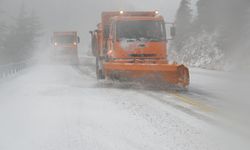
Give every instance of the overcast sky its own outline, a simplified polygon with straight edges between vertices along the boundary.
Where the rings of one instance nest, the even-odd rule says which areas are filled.
[[[89,40],[88,30],[93,30],[96,26],[100,19],[100,14],[102,11],[115,10],[121,10],[119,9],[128,10],[159,10],[164,17],[165,17],[167,21],[174,21],[174,17],[179,4],[181,0],[1,0],[6,2],[2,6],[5,10],[9,16],[16,16],[20,9],[21,4],[24,3],[27,9],[31,10],[35,10],[42,20],[44,27],[44,31],[49,34],[55,31],[74,30],[78,31],[83,41]]]

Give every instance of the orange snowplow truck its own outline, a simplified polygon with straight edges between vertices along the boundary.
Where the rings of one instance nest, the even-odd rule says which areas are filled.
[[[116,12],[103,12],[101,23],[97,24],[98,29],[94,31],[90,31],[92,39],[92,51],[96,58],[96,71],[98,79],[132,79],[142,79],[158,81],[160,84],[162,82],[185,87],[189,85],[189,69],[183,65],[175,64],[177,63],[169,64],[167,57],[167,47],[166,24],[163,17],[159,13],[158,11],[146,12],[130,12],[118,11]],[[173,25],[170,29],[171,33],[171,37],[175,35],[175,29]]]
[[[73,31],[71,32],[54,32],[51,41],[54,46],[53,57],[57,60],[63,61],[63,63],[72,64],[78,64],[78,43],[80,43],[80,39],[77,35],[77,32]]]

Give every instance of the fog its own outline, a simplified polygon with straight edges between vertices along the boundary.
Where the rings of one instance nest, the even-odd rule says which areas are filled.
[[[119,109],[125,107],[125,112],[129,110],[127,121],[131,120],[129,113],[142,115],[142,122],[149,120],[151,129],[141,137],[156,138],[156,148],[164,149],[161,144],[166,145],[165,140],[171,139],[172,145],[184,150],[186,145],[191,149],[204,147],[195,141],[201,136],[206,139],[206,127],[201,126],[205,123],[210,124],[208,117],[222,121],[217,125],[224,128],[227,133],[235,132],[241,138],[246,140],[245,135],[249,137],[250,115],[249,91],[250,59],[250,20],[250,2],[246,0],[219,0],[171,0],[76,0],[0,0],[0,112],[0,117],[8,118],[8,111],[11,111],[11,117],[17,125],[15,107],[20,107],[12,99],[23,103],[19,111],[27,108],[31,117],[37,117],[31,112],[36,111],[44,120],[38,123],[38,128],[44,128],[39,124],[53,122],[50,114],[59,108],[57,119],[64,125],[70,122],[71,116],[75,122],[72,127],[82,128],[80,123],[82,108],[78,107],[78,103],[82,104],[82,100],[89,99],[85,102],[89,104],[95,109],[98,102],[92,102],[89,97],[102,101],[102,96],[116,107],[119,102]],[[186,66],[190,69],[191,82],[189,89],[182,91],[167,89],[161,90],[155,89],[149,90],[140,84],[138,89],[132,86],[106,80],[102,81],[96,80],[96,61],[91,52],[91,36],[88,31],[96,29],[96,25],[100,22],[102,11],[118,11],[116,10],[135,11],[147,11],[158,10],[167,22],[175,22],[176,34],[174,39],[168,42],[169,62],[177,62]],[[57,48],[51,41],[52,34],[57,31],[76,31],[81,39],[78,50],[80,63],[78,67],[54,63],[52,59],[57,58],[50,54]],[[195,108],[202,104],[213,107],[216,111],[211,113]],[[47,112],[46,117],[39,111],[43,111],[52,103],[51,112]],[[69,115],[65,124],[65,109],[68,105],[73,107],[68,110]],[[13,126],[14,130],[10,136],[16,136],[15,130],[21,131],[22,127]],[[42,110],[29,109],[30,102]],[[173,132],[178,134],[173,141],[168,134]],[[2,103],[2,99],[11,100],[7,107]],[[0,135],[0,150],[3,143],[5,147],[4,137]],[[197,123],[204,129],[198,130],[192,126]],[[108,126],[114,126],[112,118],[108,118]],[[92,122],[91,110],[85,111]],[[63,108],[57,106],[61,103],[61,99],[65,99]],[[177,123],[169,127],[168,123],[177,120]],[[40,104],[45,98],[44,108],[40,108]],[[6,126],[6,136],[10,129],[7,122]],[[124,49],[130,49],[125,40]],[[71,103],[70,99],[76,99],[77,104]],[[31,80],[30,86],[26,89],[26,83]],[[58,130],[56,135],[60,137],[62,132]],[[91,92],[90,97],[88,92],[84,93],[85,88]],[[21,113],[20,117],[25,119],[26,115]],[[146,124],[139,124],[135,130]],[[151,130],[153,136],[146,136]],[[30,126],[35,122],[30,118]],[[179,135],[182,139],[179,145],[178,140]],[[163,141],[158,146],[158,138]],[[132,132],[129,125],[126,130]],[[167,135],[161,134],[166,129]],[[66,138],[61,141],[69,142]],[[142,103],[132,100],[141,100]],[[140,143],[141,141],[131,134]],[[78,111],[73,112],[77,106]],[[176,110],[182,112],[175,114]],[[173,114],[172,119],[167,118]],[[111,114],[116,114],[114,109]],[[117,118],[121,119],[118,112]],[[72,45],[77,43],[70,41]],[[53,103],[55,99],[55,95],[57,103]],[[167,113],[167,117],[161,115]],[[15,141],[21,141],[17,137]],[[31,145],[27,139],[27,145]],[[94,115],[96,120],[100,119]],[[46,136],[51,136],[45,132]],[[29,138],[33,138],[32,133]],[[78,130],[75,134],[79,135]]]
[[[100,20],[100,15],[102,11],[119,10],[159,10],[163,14],[166,19],[170,21],[174,21],[175,14],[179,4],[179,0],[156,0],[158,1],[150,0],[100,0],[93,0],[89,1],[81,0],[34,0],[4,0],[2,5],[6,15],[9,16],[17,16],[19,12],[21,6],[23,5],[29,10],[35,10],[41,19],[43,25],[43,29],[46,35],[43,43],[49,42],[49,36],[55,31],[78,31],[81,38],[81,51],[85,50],[89,47],[90,37],[88,31],[95,29],[97,24]]]

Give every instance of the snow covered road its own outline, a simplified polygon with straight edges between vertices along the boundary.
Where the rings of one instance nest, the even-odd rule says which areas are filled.
[[[91,76],[92,72],[85,70],[79,71],[71,66],[61,65],[37,65],[25,71],[15,78],[0,83],[0,150],[106,150],[151,150],[155,149],[162,150],[202,150],[236,148],[223,144],[224,140],[219,140],[222,136],[218,134],[217,129],[201,119],[176,107],[176,96],[168,93],[156,92],[123,88],[106,87]],[[165,100],[165,103],[154,97],[160,97]],[[184,103],[182,108],[186,108]],[[196,109],[191,107],[186,109]]]

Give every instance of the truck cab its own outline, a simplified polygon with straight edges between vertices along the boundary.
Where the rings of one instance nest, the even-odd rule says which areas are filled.
[[[189,84],[189,71],[187,67],[182,64],[173,63],[169,64],[167,57],[167,44],[168,42],[164,18],[160,15],[158,11],[148,11],[144,12],[138,11],[127,12],[121,11],[102,12],[101,21],[97,26],[97,30],[91,31],[90,30],[92,42],[92,51],[94,56],[96,56],[96,69],[97,79],[127,80],[143,81],[152,81],[158,83],[164,83],[168,84],[179,85],[186,88]],[[170,29],[170,34],[173,38],[175,34],[175,29],[173,25]]]
[[[122,15],[111,18],[110,32],[109,39],[108,43],[109,57],[119,59],[158,59],[156,60],[162,59],[166,59],[167,55],[167,39],[166,34],[165,23],[162,17],[152,14],[152,16],[124,16]]]
[[[53,51],[52,53],[54,58],[59,61],[63,63],[72,64],[78,64],[78,44],[80,43],[80,39],[77,35],[77,32],[73,31],[74,32],[55,32],[54,31],[53,36],[51,41],[53,45]]]

